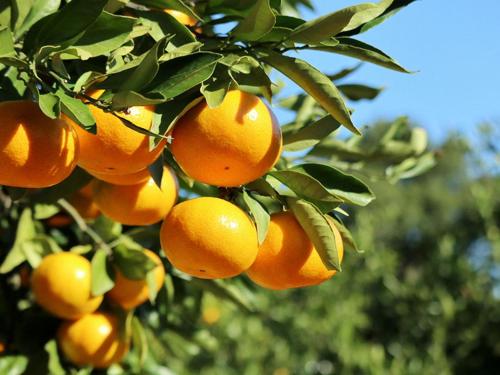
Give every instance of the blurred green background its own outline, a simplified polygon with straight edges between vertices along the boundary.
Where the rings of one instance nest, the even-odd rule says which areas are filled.
[[[363,254],[347,252],[342,272],[321,286],[283,292],[260,290],[254,296],[258,312],[247,313],[231,304],[204,297],[201,320],[185,318],[186,332],[196,326],[202,329],[179,344],[170,336],[165,359],[171,369],[180,374],[275,374],[495,374],[500,370],[500,299],[499,175],[494,171],[498,161],[498,150],[491,140],[498,139],[498,127],[483,125],[477,129],[479,142],[473,149],[466,138],[451,133],[443,143],[434,146],[438,157],[438,165],[428,173],[393,185],[385,181],[372,182],[377,198],[374,204],[352,213],[347,223],[353,230]],[[385,128],[384,123],[374,127]]]

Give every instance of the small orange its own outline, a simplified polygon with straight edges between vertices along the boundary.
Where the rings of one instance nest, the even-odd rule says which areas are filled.
[[[44,221],[48,227],[53,228],[63,228],[69,226],[73,221],[72,217],[65,213],[61,212],[60,212],[44,220]]]
[[[184,171],[195,180],[212,185],[229,187],[241,185],[252,181],[262,176],[272,168],[280,156],[282,144],[281,130],[270,109],[256,96],[237,90],[228,92],[222,103],[216,108],[209,108],[206,102],[202,102],[187,112],[177,123],[172,132],[173,139],[171,150],[175,158]]]
[[[136,172],[129,174],[109,174],[94,172],[88,172],[98,179],[115,185],[132,185],[142,183],[148,181],[151,176],[149,170],[146,168]]]
[[[149,150],[149,137],[129,128],[118,118],[93,105],[87,104],[96,122],[97,134],[89,133],[76,124],[74,125],[80,141],[80,156],[77,164],[91,173],[118,174],[128,174],[137,172],[145,168],[153,162],[162,152],[166,142],[162,141],[153,150]],[[150,130],[152,125],[154,110],[152,106],[129,107],[125,112],[115,113],[141,128]],[[95,98],[99,97],[102,91],[96,91],[90,95]]]
[[[301,287],[320,284],[333,276],[336,272],[325,267],[319,255],[307,235],[291,212],[284,212],[272,215],[267,235],[265,240],[260,247],[256,260],[246,273],[257,285],[276,290]],[[341,235],[331,220],[330,222],[334,235],[340,261],[343,257],[343,245]]]
[[[7,101],[0,103],[0,185],[30,188],[42,188],[54,185],[67,178],[76,166],[79,149],[78,139],[70,124],[62,119],[50,119],[43,114],[36,103],[29,101]]]
[[[91,264],[87,259],[79,255],[69,252],[61,252],[48,255],[44,257],[38,267],[33,271],[31,283],[33,293],[36,301],[46,310],[56,316],[66,319],[77,319],[96,310],[101,303],[103,296],[91,296]]]
[[[161,190],[156,184],[151,176],[147,182],[131,185],[115,185],[100,181],[97,181],[94,186],[94,200],[102,213],[114,220],[127,225],[149,225],[160,221],[165,217],[177,200],[178,184],[175,175],[170,168],[165,167],[161,183]]]
[[[134,280],[126,278],[118,269],[116,269],[115,276],[115,286],[106,294],[110,299],[124,309],[128,310],[132,309],[145,302],[149,296],[149,288],[146,280]],[[165,277],[165,271],[162,263],[157,254],[149,250],[145,249],[146,255],[154,261],[157,265],[154,270],[155,282],[157,291],[162,288]]]
[[[197,277],[209,279],[234,277],[244,271],[254,262],[258,249],[256,228],[246,213],[233,204],[222,199],[210,197],[202,197],[182,202],[175,206],[164,221],[160,231],[160,238],[162,247],[168,259],[175,267],[184,272]]]
[[[120,362],[127,353],[129,349],[129,342],[121,337],[120,326],[116,317],[110,314],[97,312],[96,313],[88,314],[77,320],[63,322],[60,326],[57,332],[57,337],[58,343],[65,357],[74,364],[78,366],[90,366],[101,369],[106,368],[115,363]]]
[[[219,308],[215,306],[211,306],[204,308],[202,312],[202,321],[208,325],[212,325],[216,323],[220,320],[221,314],[221,312]]]
[[[6,344],[2,341],[0,341],[0,353],[1,355],[4,351],[5,353],[6,348]]]

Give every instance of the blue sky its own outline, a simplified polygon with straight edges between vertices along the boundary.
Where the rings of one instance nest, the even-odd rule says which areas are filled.
[[[441,139],[449,130],[458,130],[472,136],[476,124],[485,121],[493,121],[500,125],[500,20],[500,0],[420,0],[410,5],[382,24],[356,37],[381,49],[410,70],[419,71],[411,76],[366,64],[347,81],[385,87],[385,91],[374,101],[350,103],[355,110],[353,119],[359,127],[380,119],[392,118],[401,115],[407,115],[430,131],[432,139]],[[356,60],[336,55],[301,52],[300,56],[327,73],[332,73],[342,68],[356,65]],[[368,1],[338,0],[314,0],[318,14],[325,14],[347,6]],[[316,15],[305,11],[306,19],[313,19]],[[290,88],[287,92],[297,90]]]

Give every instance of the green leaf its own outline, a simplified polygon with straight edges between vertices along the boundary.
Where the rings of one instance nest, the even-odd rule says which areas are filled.
[[[267,50],[261,54],[264,61],[278,70],[295,82],[300,86],[310,95],[336,120],[356,134],[360,134],[359,130],[355,127],[351,120],[349,112],[338,90],[329,78],[318,70],[306,62],[297,58],[288,57],[269,50]]]
[[[119,237],[122,231],[122,225],[110,219],[103,215],[101,215],[93,222],[92,227],[103,240],[105,242],[109,242]]]
[[[108,262],[107,252],[103,249],[98,249],[94,255],[91,261],[92,278],[91,283],[91,292],[92,296],[98,296],[103,294],[112,289],[115,284],[114,281],[114,273],[112,268]]]
[[[317,207],[301,199],[288,198],[287,201],[290,208],[298,221],[310,239],[321,258],[324,264],[327,269],[341,271],[340,260],[333,231],[327,219]]]
[[[115,111],[123,110],[129,107],[136,106],[142,106],[155,105],[160,104],[165,102],[165,99],[161,98],[157,98],[157,99],[146,97],[134,91],[122,91],[115,94],[112,98],[111,109]]]
[[[132,280],[146,280],[148,272],[157,267],[157,264],[150,258],[146,254],[141,246],[131,248],[121,244],[114,249],[114,263],[125,277]]]
[[[23,355],[8,355],[0,357],[0,374],[17,375],[21,375],[25,374],[25,371],[28,365],[28,357]]]
[[[74,121],[84,129],[92,134],[96,134],[97,129],[96,127],[95,120],[87,104],[84,103],[79,99],[74,98],[68,95],[62,90],[58,90],[55,94],[59,97],[61,106],[62,112]]]
[[[202,20],[201,19],[194,10],[187,5],[185,1],[181,0],[134,0],[134,3],[140,4],[151,8],[162,9],[171,9],[180,11],[196,19]]]
[[[242,195],[244,203],[245,203],[249,210],[255,223],[257,228],[258,240],[259,244],[263,243],[266,237],[270,220],[270,216],[257,200],[256,200],[245,191],[243,191]]]
[[[16,54],[14,47],[14,43],[12,34],[10,30],[7,26],[0,26],[0,57],[2,57],[15,56]]]
[[[231,82],[231,78],[228,72],[227,66],[218,63],[211,77],[203,82],[201,88],[201,92],[205,98],[207,103],[210,108],[214,108],[219,106],[224,99],[229,89]]]
[[[49,93],[45,94],[38,95],[38,103],[40,108],[45,115],[50,118],[53,119],[59,118],[61,110],[60,99],[57,95]]]
[[[163,160],[163,155],[160,155],[153,163],[148,166],[148,170],[156,185],[161,189],[161,182],[162,180],[165,167],[164,158]]]
[[[364,251],[359,249],[355,240],[348,228],[343,224],[343,222],[336,217],[334,216],[330,216],[330,217],[335,223],[336,228],[337,228],[341,235],[342,241],[344,246],[349,249],[359,253],[363,253]]]
[[[283,128],[283,141],[284,149],[288,151],[296,151],[308,148],[314,146],[340,127],[340,123],[338,122],[329,115],[328,115],[311,124],[309,124],[294,131],[286,131],[286,128]]]
[[[108,0],[73,0],[57,12],[46,17],[40,20],[42,24],[39,31],[36,33],[35,46],[38,47],[49,45],[58,45],[67,42],[75,41],[84,32],[95,22],[102,12]]]
[[[80,59],[85,60],[94,57],[107,54],[118,48],[127,41],[133,29],[135,21],[128,17],[118,16],[103,11],[95,21],[85,32],[81,37],[70,46],[59,52],[62,59]]]
[[[364,99],[374,99],[385,89],[381,88],[377,88],[361,84],[343,84],[337,86],[340,91],[350,100],[356,101]]]
[[[272,92],[271,87],[272,83],[268,76],[260,64],[255,58],[248,56],[241,56],[231,65],[231,69],[229,72],[230,76],[236,83],[239,89],[256,95],[262,95],[270,102],[272,102]]]
[[[15,34],[17,38],[18,37],[25,33],[31,26],[41,19],[57,11],[61,3],[61,0],[35,0],[30,8],[29,12],[23,22],[21,26],[16,28]]]
[[[155,116],[153,120],[153,124],[151,130],[161,134],[168,134],[178,120],[189,110],[197,105],[203,100],[202,96],[193,97],[191,96],[180,96],[175,98],[167,103],[160,105],[156,107]]]
[[[55,240],[48,236],[42,235],[38,235],[33,238],[25,241],[21,243],[21,248],[24,254],[26,259],[32,268],[37,268],[40,263],[45,256],[53,253],[61,252],[62,250],[55,241]]]
[[[59,356],[57,344],[56,340],[52,339],[45,344],[44,348],[47,353],[49,358],[48,363],[48,369],[51,375],[65,375],[66,373],[61,363]]]
[[[369,204],[375,197],[369,188],[360,180],[352,175],[346,174],[335,168],[326,165],[307,163],[292,168],[292,170],[298,172],[306,174],[312,177],[322,184],[330,193],[346,202],[362,206]]]
[[[314,46],[309,49],[315,50],[340,54],[368,62],[393,70],[406,73],[411,73],[393,59],[382,51],[370,45],[355,39],[344,37],[338,38],[339,44],[332,46]]]
[[[13,246],[9,251],[6,257],[0,267],[0,274],[8,273],[27,259],[22,248],[23,243],[32,239],[37,235],[35,224],[32,217],[32,212],[30,208],[25,208],[22,212],[18,222],[18,228],[17,226],[16,237]]]
[[[148,342],[147,337],[144,331],[144,329],[139,319],[135,315],[132,319],[132,341],[134,350],[138,352],[139,362],[140,367],[142,367],[145,361],[148,354]]]
[[[153,269],[146,273],[146,281],[148,288],[148,298],[150,302],[150,303],[154,304],[158,293],[159,288],[157,287],[161,287],[156,283],[155,269]]]
[[[269,32],[273,27],[276,21],[276,18],[271,8],[268,0],[256,0],[255,3],[246,15],[231,32],[232,35],[238,39],[242,40],[255,41],[259,39]]]
[[[391,4],[393,0],[383,0],[377,4],[371,3],[361,4],[344,8],[338,11],[328,14],[307,22],[299,26],[291,33],[290,38],[295,41],[308,44],[317,44],[337,35],[343,31],[348,31],[356,28],[361,25],[374,19],[383,13]]]
[[[308,174],[300,170],[281,170],[277,171],[272,171],[267,174],[275,178],[293,191],[296,195],[304,198],[310,200],[328,202],[337,203],[341,203],[343,200],[331,192],[316,179]],[[287,193],[281,192],[282,195],[288,195]]]
[[[171,15],[165,12],[153,12],[149,11],[145,12],[139,11],[137,13],[142,23],[150,27],[150,34],[156,41],[169,36],[173,47],[177,47],[197,41],[196,39],[190,30]]]
[[[433,168],[437,163],[433,152],[428,152],[417,158],[413,157],[405,160],[401,163],[397,165],[388,167],[386,173],[390,180],[394,183],[401,179],[406,179],[415,177],[424,173]]]
[[[182,57],[171,60],[161,64],[159,72],[149,87],[148,93],[153,94],[160,94],[166,99],[175,97],[183,93],[201,83],[210,77],[214,73],[216,63],[223,57],[219,54],[204,52],[199,52],[188,56]]]
[[[52,204],[46,204],[40,203],[34,205],[34,212],[33,217],[37,220],[41,220],[49,218],[56,214],[60,211],[60,207],[56,205]]]

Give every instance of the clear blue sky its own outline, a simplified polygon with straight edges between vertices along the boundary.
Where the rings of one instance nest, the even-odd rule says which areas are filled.
[[[358,126],[366,125],[377,119],[391,118],[401,115],[407,115],[428,129],[433,139],[440,139],[450,130],[458,130],[471,136],[477,123],[485,121],[500,122],[500,0],[420,0],[410,5],[382,24],[356,37],[361,40],[376,46],[394,58],[408,69],[419,72],[411,75],[387,70],[367,63],[351,77],[348,82],[382,86],[387,88],[376,100],[350,103],[355,110],[353,117]],[[356,60],[335,55],[301,52],[300,55],[324,72],[332,73],[341,68],[354,65]],[[319,14],[325,14],[350,5],[370,1],[364,0],[313,0]],[[313,19],[316,15],[305,11],[306,19]]]

